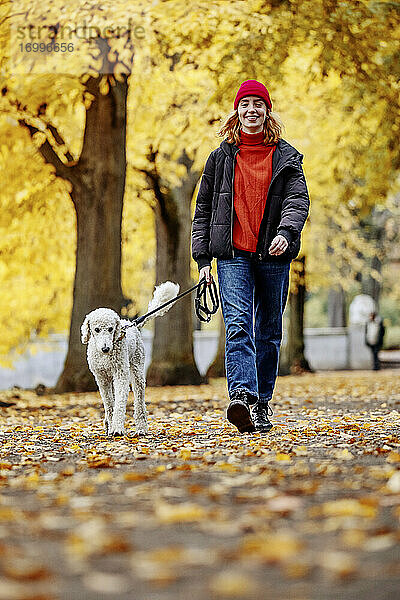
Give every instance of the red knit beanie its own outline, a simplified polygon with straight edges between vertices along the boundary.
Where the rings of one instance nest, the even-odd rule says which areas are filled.
[[[238,104],[241,99],[246,96],[253,95],[261,97],[266,103],[270,110],[272,109],[272,105],[268,91],[265,85],[255,80],[245,80],[241,85],[236,95],[234,102],[234,109],[237,109]]]

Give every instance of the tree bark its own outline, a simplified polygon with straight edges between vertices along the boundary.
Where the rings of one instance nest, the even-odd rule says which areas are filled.
[[[289,321],[287,343],[281,358],[279,372],[280,375],[297,374],[305,371],[312,372],[309,364],[304,355],[304,310],[306,286],[305,283],[305,257],[303,256],[292,261],[292,267],[293,285],[289,295]]]
[[[389,239],[388,234],[387,225],[388,221],[391,217],[391,212],[387,209],[380,210],[375,208],[371,212],[369,216],[360,222],[360,231],[364,238],[373,246],[375,251],[372,257],[364,257],[365,263],[362,273],[359,274],[358,280],[361,281],[361,293],[369,295],[374,299],[378,311],[382,285],[380,276],[387,253]]]
[[[94,99],[87,112],[83,146],[80,158],[74,169],[74,186],[71,194],[77,217],[76,268],[73,295],[73,306],[71,318],[68,350],[63,371],[55,387],[57,393],[69,391],[87,391],[97,389],[92,375],[87,367],[86,350],[80,339],[80,327],[87,313],[98,307],[108,307],[119,313],[125,303],[121,287],[121,229],[126,167],[126,105],[128,86],[125,76],[122,82],[116,82],[107,95],[101,95],[99,91],[99,78],[90,80],[87,86]]]
[[[328,327],[346,327],[346,307],[345,294],[343,289],[340,285],[334,288],[330,288],[328,292]]]
[[[381,283],[375,278],[370,274],[371,269],[381,274],[382,263],[379,257],[377,255],[373,256],[369,267],[366,274],[362,274],[362,280],[361,293],[366,294],[372,297],[375,302],[377,307],[379,307],[380,294],[381,290]]]
[[[188,174],[179,187],[161,191],[162,187],[156,171],[147,174],[155,192],[157,202],[155,206],[156,226],[156,284],[169,280],[179,283],[181,292],[193,286],[190,274],[191,200],[198,178],[198,174],[190,171],[191,162],[184,153],[179,161],[187,166]],[[164,316],[155,319],[152,358],[146,377],[149,386],[189,384],[197,385],[207,381],[200,375],[194,360],[193,349],[193,340],[192,295],[187,295],[181,299]]]

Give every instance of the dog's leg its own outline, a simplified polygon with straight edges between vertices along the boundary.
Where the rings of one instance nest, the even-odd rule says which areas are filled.
[[[126,406],[129,394],[129,378],[122,372],[120,377],[114,379],[114,395],[115,399],[112,418],[111,427],[108,432],[110,436],[124,435],[125,431],[124,427],[126,411]]]
[[[136,426],[135,435],[146,435],[148,432],[147,416],[145,402],[145,388],[144,363],[135,369],[133,375],[132,387],[134,392],[134,417]]]
[[[102,400],[103,400],[105,415],[103,422],[107,436],[110,429],[112,418],[112,414],[114,402],[113,388],[111,382],[107,383],[100,379],[96,379]]]

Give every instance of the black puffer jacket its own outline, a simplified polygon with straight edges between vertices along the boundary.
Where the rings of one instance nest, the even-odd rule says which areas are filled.
[[[260,227],[256,252],[259,259],[270,262],[287,263],[298,255],[300,248],[300,236],[309,212],[309,197],[302,167],[303,155],[287,142],[280,138],[273,154],[272,163],[272,176],[263,217]],[[233,219],[233,196],[234,166],[239,147],[224,140],[208,157],[201,180],[196,202],[196,207],[192,225],[192,256],[200,268],[211,263],[212,258],[231,258],[235,255],[232,243]],[[289,243],[285,252],[278,256],[272,256],[267,253],[273,238],[278,234],[284,236]]]

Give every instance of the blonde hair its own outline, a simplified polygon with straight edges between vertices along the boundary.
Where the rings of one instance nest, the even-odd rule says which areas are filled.
[[[239,118],[237,108],[226,117],[216,135],[219,137],[224,137],[228,143],[240,144],[240,130],[241,124]],[[267,114],[263,125],[264,139],[264,144],[267,145],[276,144],[280,138],[284,126],[278,114],[267,110]]]

